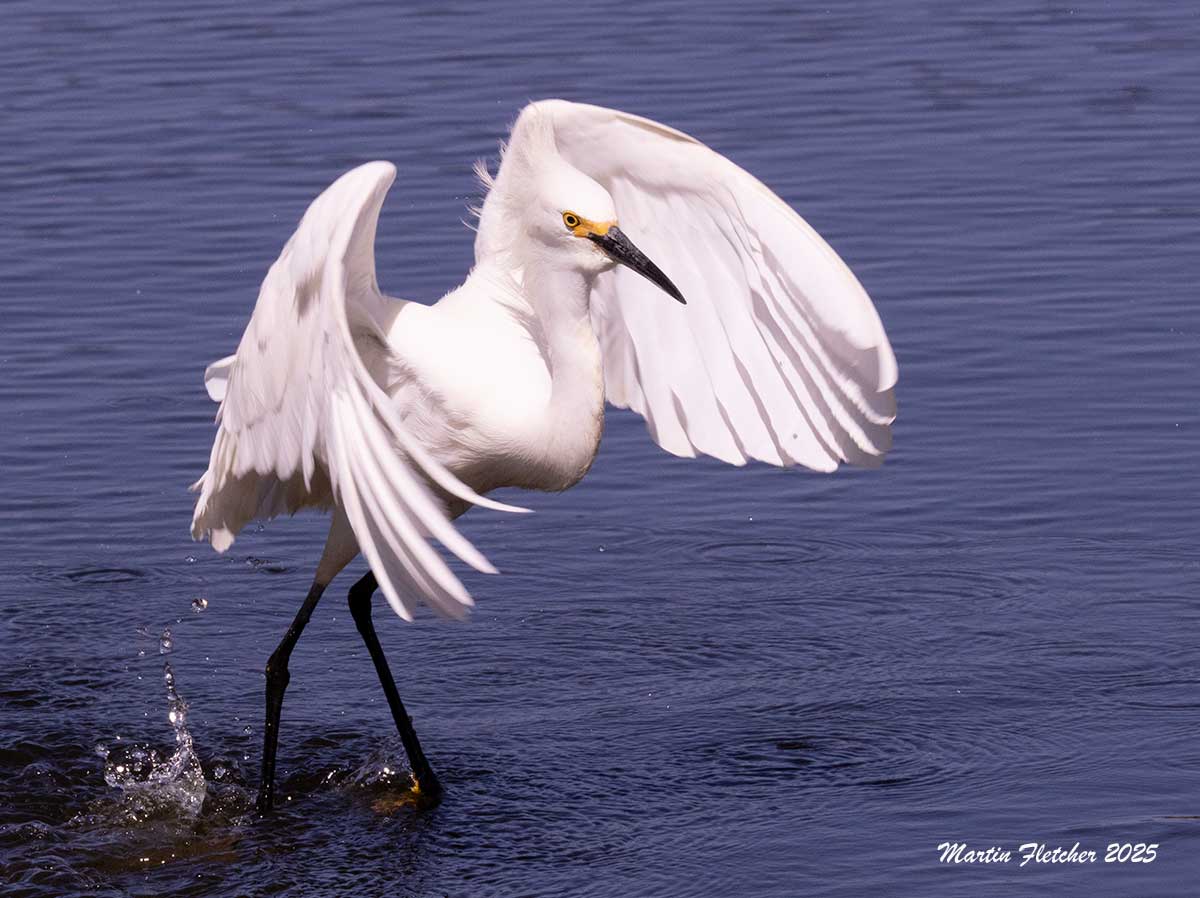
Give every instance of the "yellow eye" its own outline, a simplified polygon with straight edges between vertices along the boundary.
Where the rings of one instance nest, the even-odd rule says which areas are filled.
[[[563,221],[567,228],[572,230],[578,227],[581,223],[580,217],[571,212],[564,212],[562,216]]]

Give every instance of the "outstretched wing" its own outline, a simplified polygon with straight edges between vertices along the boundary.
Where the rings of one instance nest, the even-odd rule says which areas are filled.
[[[890,448],[897,363],[870,298],[851,271],[826,242],[772,191],[737,165],[692,138],[658,123],[609,109],[551,99],[528,106],[512,131],[516,143],[529,116],[550,116],[559,154],[611,192],[623,231],[665,271],[686,297],[686,307],[668,300],[644,279],[622,267],[598,277],[591,299],[592,318],[603,348],[607,400],[643,415],[657,444],[678,456],[708,454],[738,465],[750,459],[831,471],[842,461],[876,465]]]
[[[390,163],[370,162],[343,175],[313,202],[262,284],[255,309],[235,355],[211,365],[205,376],[210,395],[221,402],[208,470],[193,487],[200,491],[191,528],[195,539],[209,538],[216,549],[224,552],[245,522],[310,505],[339,505],[345,510],[359,545],[395,612],[411,620],[414,595],[403,595],[397,584],[413,587],[420,598],[445,615],[461,616],[473,602],[461,583],[425,538],[431,535],[479,571],[496,570],[452,525],[424,481],[424,477],[466,501],[504,510],[518,510],[478,496],[449,473],[411,437],[380,385],[403,376],[403,361],[392,354],[376,321],[389,302],[377,289],[373,250],[378,213],[396,172]]]

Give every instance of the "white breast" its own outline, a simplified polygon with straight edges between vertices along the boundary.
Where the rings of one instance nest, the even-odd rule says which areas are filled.
[[[409,371],[403,372],[391,391],[406,423],[442,463],[479,493],[506,486],[555,491],[572,486],[588,471],[598,449],[603,421],[603,382],[598,343],[589,326],[570,336],[574,343],[566,353],[559,351],[553,373],[544,349],[533,330],[502,306],[443,302],[433,307],[407,303],[389,328],[388,341]]]

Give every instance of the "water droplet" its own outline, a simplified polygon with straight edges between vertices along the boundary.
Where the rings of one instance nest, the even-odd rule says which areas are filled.
[[[121,746],[108,753],[104,775],[106,782],[112,787],[126,789],[148,781],[159,760],[158,754],[149,745],[131,744],[126,746]]]
[[[194,564],[197,560],[196,556],[192,555],[187,555],[184,560],[186,564]]]
[[[208,606],[208,600],[203,597],[198,597],[192,600],[191,607],[193,612],[198,614],[203,612]]]
[[[163,631],[159,640],[159,646],[160,654],[168,654],[172,652],[174,647],[173,638],[169,628]]]
[[[243,729],[243,734],[248,736],[253,734],[253,729],[250,725],[246,725]]]
[[[108,746],[101,742],[97,742],[94,747],[94,752],[98,757],[107,758],[109,751]]]
[[[186,726],[187,706],[175,688],[176,679],[169,662],[164,662],[163,675],[168,701],[168,719],[175,734],[175,750],[165,759],[153,746],[137,743],[119,744],[110,749],[102,745],[96,745],[97,754],[104,752],[105,762],[104,779],[111,786],[125,792],[126,810],[132,820],[147,817],[165,807],[176,809],[191,817],[197,815],[203,804],[207,789],[202,767],[194,751],[192,737]],[[170,650],[170,631],[163,633],[160,645],[167,645],[165,652]]]
[[[748,516],[748,522],[753,522],[754,520],[753,516]]]
[[[602,553],[606,552],[606,548],[604,545],[600,545],[599,548],[599,552]]]

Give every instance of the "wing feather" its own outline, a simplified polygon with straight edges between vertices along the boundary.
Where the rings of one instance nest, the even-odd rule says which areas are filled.
[[[478,496],[423,449],[404,424],[384,387],[405,367],[391,352],[377,323],[389,304],[376,285],[373,247],[379,210],[396,173],[392,164],[375,161],[345,174],[314,201],[263,282],[255,309],[235,355],[209,366],[205,382],[211,397],[219,400],[218,427],[207,471],[194,486],[200,493],[193,519],[193,535],[224,551],[247,521],[310,505],[343,507],[361,549],[394,611],[410,620],[418,598],[445,615],[461,617],[473,603],[464,586],[427,539],[434,536],[463,561],[486,573],[496,570],[453,526],[426,483],[430,482],[469,502],[503,510],[522,510]],[[370,347],[371,364],[364,359],[363,346]]]
[[[850,269],[812,227],[756,178],[695,139],[659,123],[609,109],[551,99],[528,106],[515,124],[510,144],[520,141],[534,120],[550,120],[558,153],[607,189],[615,202],[623,230],[672,277],[689,302],[685,308],[664,300],[655,287],[624,268],[599,276],[592,292],[592,315],[604,356],[607,400],[644,416],[653,437],[666,451],[685,456],[705,453],[738,465],[749,459],[833,471],[840,462],[877,465],[890,448],[898,366],[873,303]]]

